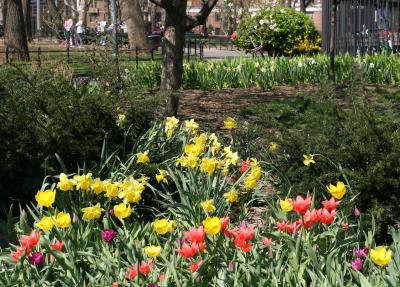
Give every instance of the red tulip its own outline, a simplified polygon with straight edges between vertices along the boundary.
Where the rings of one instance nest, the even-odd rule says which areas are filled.
[[[339,205],[341,201],[335,201],[335,198],[334,197],[330,197],[332,198],[328,201],[322,201],[323,206],[328,210],[330,211],[332,210],[336,210],[337,206]]]
[[[302,215],[304,215],[307,211],[309,208],[311,204],[311,198],[308,192],[306,199],[305,197],[305,200],[302,196],[298,195],[296,198],[296,200],[291,202],[292,205],[294,210],[298,213]]]
[[[229,237],[235,237],[237,234],[237,229],[226,229],[225,231],[224,229],[224,234]]]
[[[224,231],[227,227],[229,225],[230,221],[229,217],[225,217],[221,218],[221,230]]]
[[[319,221],[319,216],[320,210],[313,209],[310,213],[309,209],[303,216],[303,221],[302,223],[300,219],[300,222],[304,227],[309,228],[310,228],[316,223]]]
[[[247,171],[248,167],[251,163],[251,161],[249,160],[245,160],[247,161],[243,161],[241,164],[241,168],[240,169],[241,173],[243,173]]]
[[[349,223],[347,222],[342,222],[341,225],[344,230],[347,230],[349,227]]]
[[[135,264],[131,267],[130,267],[126,273],[126,277],[128,280],[132,280],[136,278],[138,269],[138,264]]]
[[[273,239],[270,237],[265,237],[267,238],[263,238],[261,241],[264,245],[268,246],[272,244]]]
[[[291,234],[293,234],[297,233],[297,232],[301,225],[301,222],[296,221],[296,222],[287,225],[287,232]]]
[[[185,258],[190,258],[194,256],[195,254],[199,252],[199,248],[198,245],[194,244],[190,245],[185,242],[183,242],[181,249],[176,249],[176,253],[177,252],[183,256]]]
[[[189,264],[188,270],[193,271],[191,272],[196,272],[199,268],[200,266],[203,262],[203,260],[201,259],[197,262],[190,263],[190,266]]]
[[[204,229],[202,225],[201,227],[197,228],[193,228],[189,231],[184,232],[185,237],[189,242],[194,243],[199,243],[204,241],[205,235]]]
[[[328,209],[324,208],[323,210],[322,208],[321,214],[319,216],[319,220],[320,222],[325,224],[329,224],[333,223],[336,214],[336,210],[332,210],[331,213]]]
[[[61,251],[64,245],[64,243],[58,240],[57,239],[54,243],[50,244],[51,249],[58,251]]]
[[[33,248],[36,246],[40,239],[40,232],[36,232],[36,230],[32,230],[30,234],[28,235],[22,235],[19,241],[22,245],[23,247],[28,248]]]
[[[30,254],[31,250],[30,248],[26,248],[22,246],[17,246],[16,249],[17,250],[13,252],[12,251],[10,255],[13,260],[17,262],[19,261],[19,259],[23,254],[26,250],[26,256]]]
[[[154,262],[151,260],[147,261],[142,260],[141,263],[140,268],[139,266],[139,271],[142,275],[146,275],[150,274],[151,271],[154,267]]]
[[[286,231],[288,226],[288,222],[284,221],[280,221],[282,222],[276,222],[277,229],[282,232],[282,231]]]

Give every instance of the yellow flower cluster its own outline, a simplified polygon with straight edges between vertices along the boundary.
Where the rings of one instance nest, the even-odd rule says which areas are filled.
[[[190,119],[192,120],[186,120],[185,123],[185,130],[187,131],[191,131],[193,135],[197,134],[199,126],[198,123],[195,122],[194,119]]]
[[[180,120],[174,117],[167,117],[166,120],[165,124],[165,128],[164,130],[166,134],[168,140],[169,139],[173,136],[173,133],[178,126]]]
[[[42,217],[40,221],[35,224],[35,226],[45,231],[48,231],[52,229],[54,225],[54,223],[57,227],[65,229],[71,226],[71,217],[69,213],[59,212],[55,217],[45,216]]]
[[[120,193],[119,191],[118,197],[124,201],[126,203],[137,203],[141,200],[142,196],[141,196],[146,186],[148,178],[142,177],[141,179],[137,180],[132,177],[125,179],[120,185],[119,183],[119,187]]]
[[[262,174],[261,168],[259,165],[257,160],[253,158],[251,160],[251,166],[250,173],[245,177],[244,182],[244,186],[246,190],[251,190],[255,188],[261,178]]]

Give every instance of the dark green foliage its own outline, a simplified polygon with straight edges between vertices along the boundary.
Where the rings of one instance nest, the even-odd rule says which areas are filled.
[[[319,41],[319,34],[310,18],[306,14],[299,12],[294,9],[278,7],[276,8],[266,8],[261,10],[254,14],[247,14],[241,22],[238,31],[238,35],[237,42],[239,47],[246,49],[251,49],[263,44],[263,49],[271,55],[292,55],[301,51],[304,53],[311,53],[318,49]],[[299,50],[299,45],[305,46]]]
[[[147,129],[154,118],[154,113],[158,105],[156,96],[145,96],[129,86],[121,87],[112,70],[95,78],[75,79],[70,75],[68,67],[54,65],[44,68],[23,70],[18,68],[4,66],[0,72],[0,86],[1,90],[0,105],[0,159],[0,202],[6,204],[15,198],[21,201],[30,200],[41,185],[43,177],[48,174],[58,174],[62,168],[56,156],[62,159],[68,172],[75,172],[78,166],[92,167],[94,163],[99,161],[104,139],[110,151],[119,150],[120,156],[131,148],[137,136]],[[127,117],[121,128],[116,122],[119,113],[124,113]]]
[[[275,184],[284,197],[289,190],[295,193],[315,190],[318,197],[329,197],[325,186],[331,183],[335,184],[339,180],[344,181],[348,179],[353,189],[348,198],[358,195],[356,199],[357,206],[363,211],[369,210],[376,218],[379,224],[381,235],[386,233],[387,225],[399,224],[400,212],[399,207],[400,199],[400,102],[396,92],[376,89],[359,89],[354,87],[337,90],[325,88],[311,94],[283,100],[278,100],[253,108],[242,109],[242,116],[246,118],[257,118],[257,123],[252,128],[252,134],[263,137],[259,141],[264,147],[272,142],[278,143],[280,147],[276,153],[269,152],[264,148],[263,157],[275,171]],[[315,154],[316,164],[306,167],[303,163],[303,154]]]

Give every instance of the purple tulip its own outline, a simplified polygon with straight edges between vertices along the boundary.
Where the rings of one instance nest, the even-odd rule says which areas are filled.
[[[108,216],[110,217],[114,217],[114,211],[112,208],[108,210]]]
[[[43,264],[45,259],[44,255],[40,252],[34,252],[30,257],[29,255],[29,259],[28,257],[30,263],[34,265],[41,265]]]
[[[359,209],[357,208],[354,209],[354,214],[357,218],[360,217],[361,213]]]
[[[363,260],[359,258],[356,259],[351,262],[352,267],[354,270],[358,270],[359,271],[363,269]]]
[[[353,254],[354,252],[354,256],[356,256],[358,258],[362,259],[368,256],[369,248],[366,246],[360,249],[354,249]]]
[[[101,234],[104,241],[108,242],[112,242],[115,237],[117,237],[118,233],[112,229],[105,229],[101,231]]]

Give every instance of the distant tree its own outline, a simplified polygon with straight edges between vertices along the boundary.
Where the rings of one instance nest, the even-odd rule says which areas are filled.
[[[21,0],[7,0],[5,29],[5,44],[13,54],[17,60],[28,61],[29,59],[29,55],[27,39],[25,29],[23,13],[22,4]]]
[[[29,41],[30,43],[33,39],[31,25],[31,4],[30,0],[22,0],[22,4],[24,20],[25,30],[28,43]]]

